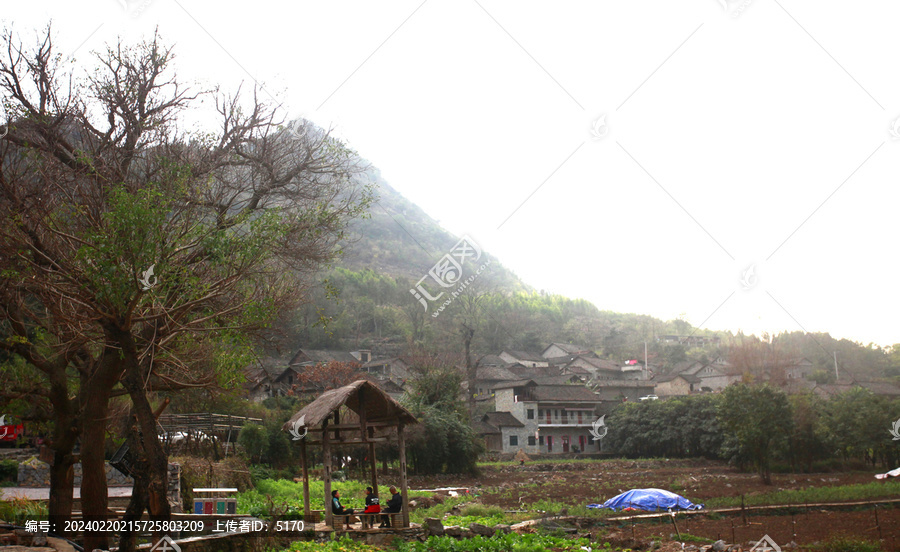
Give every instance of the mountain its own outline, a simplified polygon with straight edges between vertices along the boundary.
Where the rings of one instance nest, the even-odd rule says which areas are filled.
[[[376,273],[397,278],[404,278],[416,283],[445,254],[462,238],[452,234],[440,226],[438,222],[388,184],[377,168],[370,167],[365,176],[373,186],[377,199],[370,208],[368,218],[355,220],[350,226],[342,260],[337,263],[340,267],[355,271],[370,269]],[[498,259],[484,250],[479,263],[491,259],[491,279],[494,286],[501,291],[526,291],[531,289],[509,270],[502,266]]]

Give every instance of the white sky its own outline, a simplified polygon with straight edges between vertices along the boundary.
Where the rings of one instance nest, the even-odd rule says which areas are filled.
[[[204,2],[181,0],[123,0],[17,2],[0,0],[0,18],[27,39],[53,19],[61,51],[89,64],[89,53],[120,37],[137,41],[158,26],[164,39],[175,43],[181,77],[231,88],[257,80],[284,104],[289,116],[305,115],[325,127],[333,123],[354,148],[380,168],[388,182],[457,235],[468,234],[534,287],[592,301],[601,309],[650,314],[666,319],[682,316],[696,326],[753,333],[804,330],[884,345],[900,342],[900,294],[896,294],[900,140],[888,133],[900,113],[897,31],[900,3],[885,0],[856,2],[779,0],[607,1],[531,2],[499,0],[421,0],[390,2]],[[605,113],[607,125],[600,140],[591,135],[594,121]],[[755,264],[751,288],[741,285],[742,272]]]

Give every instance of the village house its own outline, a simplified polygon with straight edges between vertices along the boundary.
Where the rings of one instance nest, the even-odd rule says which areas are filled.
[[[596,451],[598,447],[591,434],[592,424],[596,419],[597,395],[582,385],[541,385],[530,379],[502,383],[494,389],[495,409],[493,421],[486,422],[500,430],[501,446],[498,452],[513,453],[521,449],[526,453],[543,454]],[[507,414],[523,425],[513,424]],[[487,444],[490,436],[485,435]]]
[[[672,374],[658,377],[654,380],[656,383],[655,390],[655,394],[660,397],[679,396],[688,395],[692,393],[700,391],[701,379],[696,376],[684,373]]]
[[[513,364],[517,363],[527,367],[548,367],[549,365],[546,359],[539,354],[533,352],[508,350],[510,351],[504,351],[498,356],[507,363]]]
[[[599,380],[590,382],[589,385],[594,391],[598,393],[598,399],[603,403],[609,403],[636,402],[642,397],[654,394],[655,386],[655,382],[651,380],[628,380],[621,379],[617,380]]]
[[[583,346],[571,344],[559,343],[552,343],[542,351],[541,355],[543,358],[550,359],[562,357],[570,357],[578,355],[588,355],[595,356],[591,350]]]
[[[243,384],[244,395],[249,400],[253,402],[260,402],[270,397],[274,396],[274,383],[271,377],[264,368],[258,367],[245,370],[245,380]]]

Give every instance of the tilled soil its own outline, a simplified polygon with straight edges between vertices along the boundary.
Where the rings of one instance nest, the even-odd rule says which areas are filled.
[[[794,490],[875,482],[874,473],[859,473],[773,474],[772,485],[766,485],[754,473],[743,473],[720,462],[701,460],[617,460],[598,462],[529,462],[522,466],[516,465],[484,468],[478,477],[450,476],[411,476],[411,488],[428,488],[458,486],[472,488],[482,503],[508,509],[529,509],[529,504],[545,499],[573,506],[600,503],[624,491],[634,488],[660,488],[679,493],[697,504],[718,497],[750,497],[779,490]],[[676,520],[679,532],[715,540],[742,543],[755,542],[767,534],[782,545],[794,541],[805,549],[811,544],[842,535],[881,541],[884,551],[900,551],[900,507],[881,506],[878,510],[878,525],[875,520],[875,510],[822,510],[796,505],[794,517],[787,511],[750,514],[746,526],[740,515],[718,516],[678,516]],[[659,522],[642,521],[635,524],[635,534],[638,539],[668,539],[677,532],[670,519]],[[631,539],[631,523],[606,521],[604,529],[627,540]]]

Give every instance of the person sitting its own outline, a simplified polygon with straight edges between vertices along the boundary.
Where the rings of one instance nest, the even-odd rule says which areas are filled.
[[[380,513],[381,511],[379,500],[378,496],[374,494],[372,487],[367,487],[365,501],[366,507],[362,513],[368,514],[373,513]]]
[[[338,490],[332,490],[332,513],[335,515],[351,515],[355,512],[352,508],[346,509],[341,505],[340,500],[340,494]]]
[[[402,510],[402,497],[394,486],[390,486],[389,490],[392,495],[383,511],[385,514],[398,513]],[[391,527],[390,515],[383,515],[382,517],[383,521],[380,527]]]

